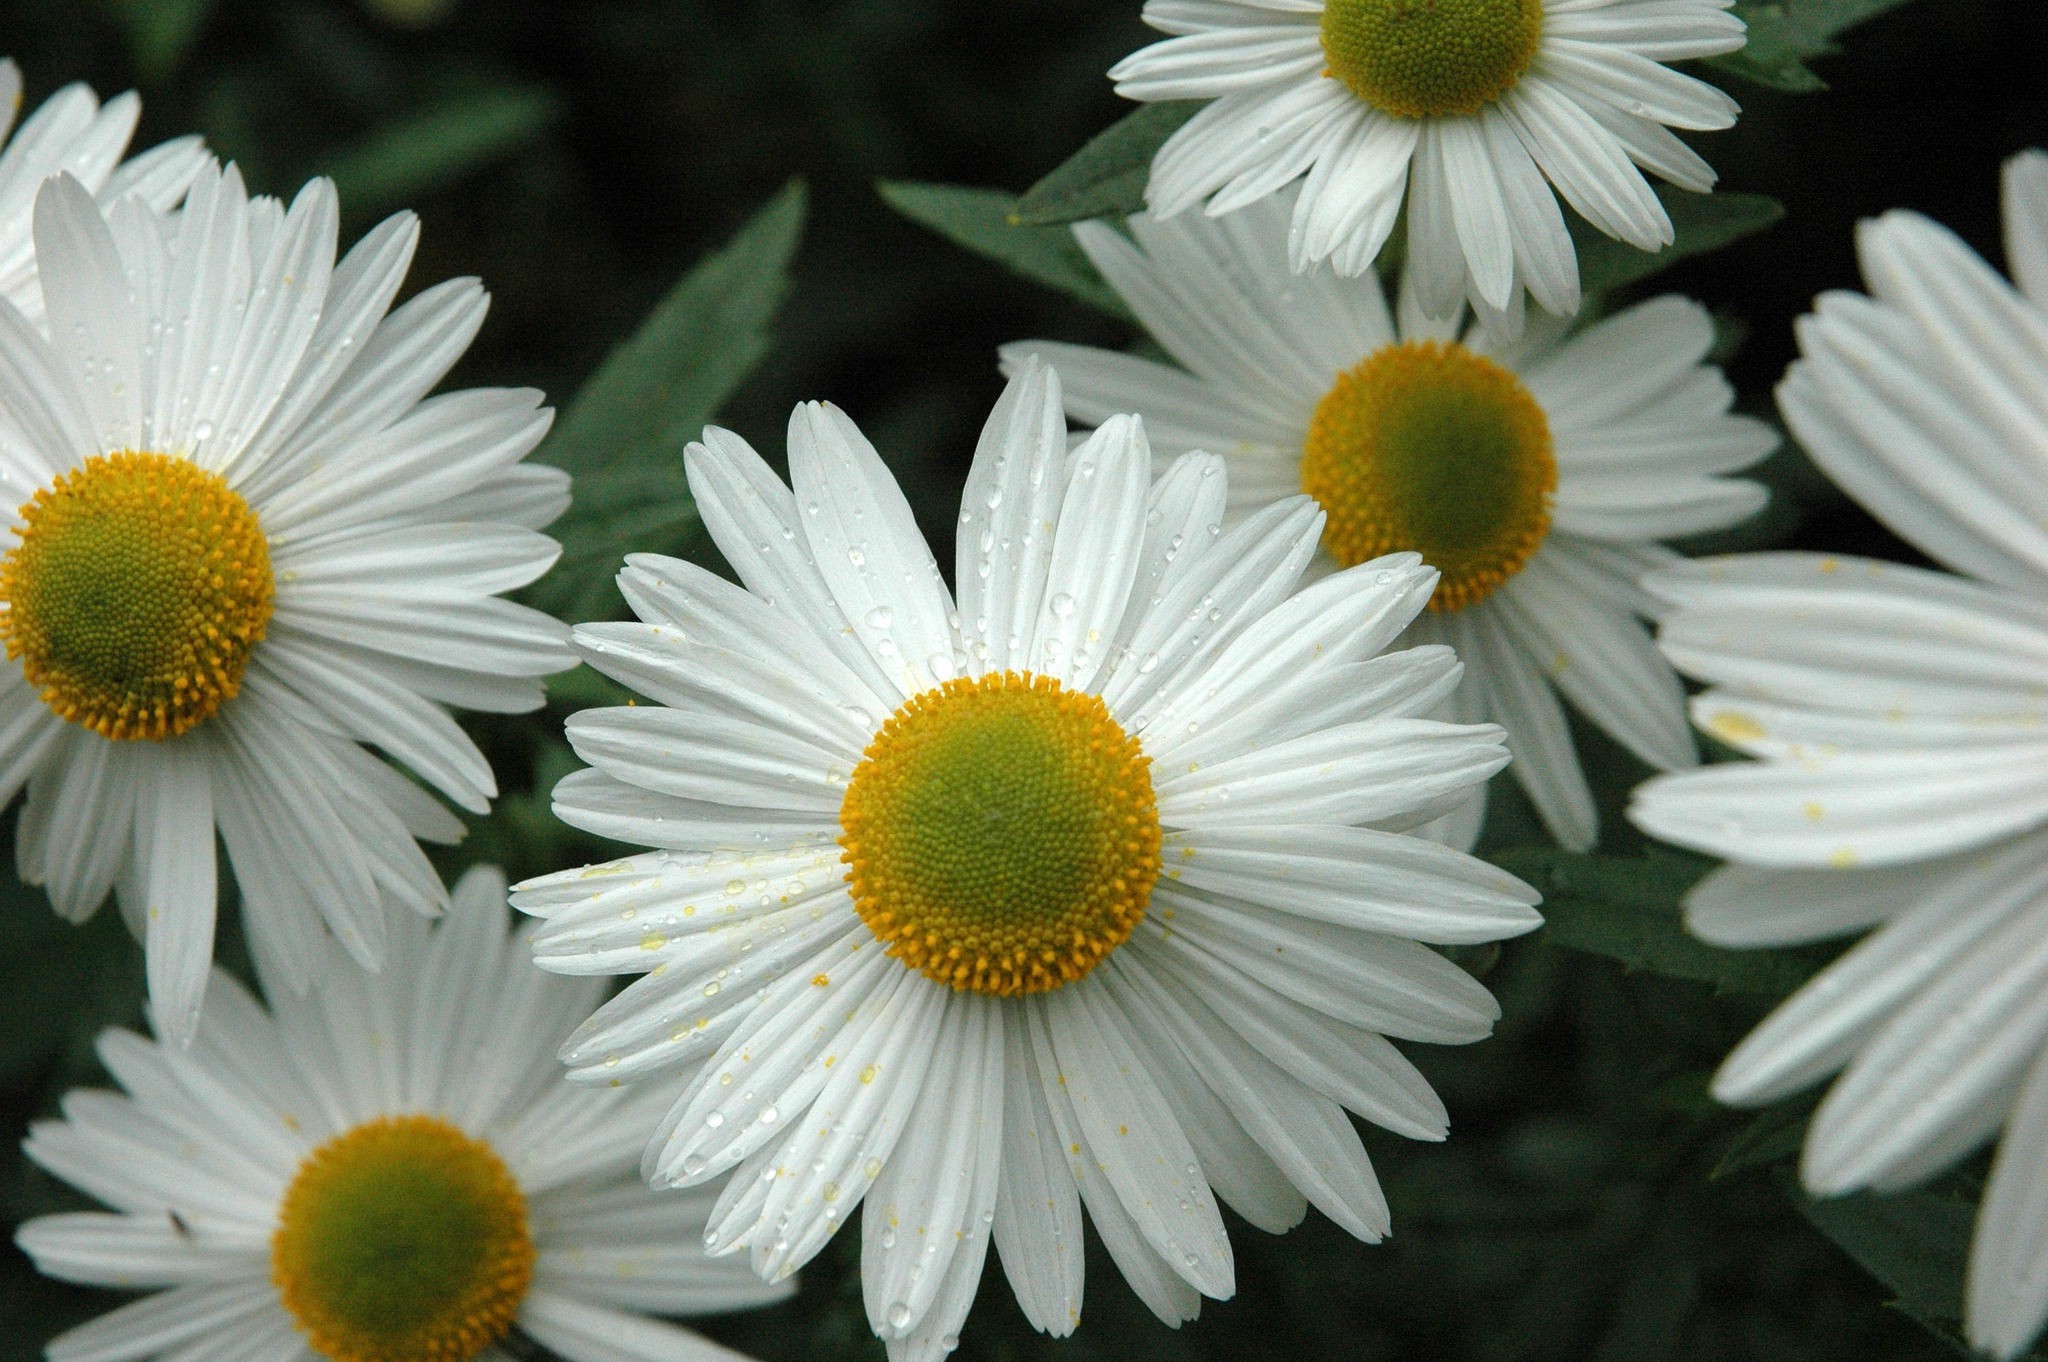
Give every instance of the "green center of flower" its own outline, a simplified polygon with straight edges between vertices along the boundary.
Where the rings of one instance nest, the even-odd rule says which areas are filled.
[[[1548,423],[1541,408],[1516,376],[1499,364],[1456,343],[1421,341],[1387,345],[1338,377],[1313,414],[1304,442],[1301,485],[1327,512],[1322,545],[1345,567],[1396,551],[1416,551],[1442,574],[1429,608],[1451,612],[1484,599],[1523,567],[1548,533],[1557,473]]]
[[[1082,977],[1128,937],[1143,914],[1160,870],[1161,835],[1148,758],[1097,697],[1065,689],[1050,677],[1004,673],[952,681],[910,699],[885,722],[853,772],[841,809],[842,844],[857,910],[891,955],[950,987],[1001,996],[1046,991]]]
[[[1325,74],[1342,81],[1356,95],[1391,116],[1407,118],[1473,114],[1514,87],[1536,53],[1542,29],[1542,0],[1328,0],[1321,18],[1321,41],[1326,57]]]
[[[273,606],[274,580],[265,538],[248,504],[217,475],[172,455],[125,451],[89,457],[20,507],[19,540],[0,563],[0,636],[53,713],[111,739],[164,739],[184,733],[208,718],[237,693],[252,648],[263,637]]]
[[[531,1281],[536,1257],[522,1191],[494,1150],[446,1122],[423,1115],[374,1119],[330,1140],[307,1157],[283,1198],[272,1246],[272,1275],[284,1305],[315,1350],[336,1362],[468,1362],[508,1332]]]

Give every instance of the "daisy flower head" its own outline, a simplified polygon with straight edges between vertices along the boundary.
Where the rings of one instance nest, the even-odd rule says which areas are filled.
[[[533,390],[468,390],[425,396],[467,347],[487,304],[475,280],[450,280],[390,309],[418,235],[409,213],[387,220],[336,263],[336,197],[328,181],[310,183],[290,205],[246,194],[237,171],[208,162],[172,214],[128,195],[103,212],[75,177],[48,180],[36,201],[34,231],[48,328],[0,301],[0,501],[9,516],[0,569],[0,801],[27,785],[16,863],[67,918],[89,916],[112,889],[144,947],[157,1026],[171,1039],[193,1034],[207,981],[216,903],[215,831],[233,863],[253,950],[268,975],[298,988],[313,977],[330,934],[365,967],[383,961],[392,910],[438,912],[446,894],[415,839],[454,840],[461,824],[428,793],[361,745],[373,744],[461,807],[482,812],[496,791],[489,765],[444,707],[517,712],[542,703],[540,676],[573,662],[556,622],[494,596],[544,572],[558,548],[538,531],[566,505],[566,476],[520,463],[551,419]]]
[[[37,281],[31,219],[38,188],[50,175],[68,173],[106,204],[133,193],[161,210],[173,206],[207,159],[199,137],[175,138],[126,161],[122,159],[142,110],[137,95],[128,91],[102,103],[88,86],[74,82],[53,94],[16,127],[24,90],[20,69],[12,59],[0,59],[0,172],[0,295],[32,320],[42,320],[43,304]]]
[[[2048,399],[2048,155],[2033,150],[2008,162],[2004,179],[2009,284],[1949,231],[1914,213],[1895,211],[1860,226],[1856,245],[1869,294],[1827,293],[1797,326],[1801,352],[1777,392],[1788,425],[1820,466],[1871,513],[1949,572],[1790,552],[1709,559],[1653,577],[1650,587],[1673,604],[1661,641],[1678,666],[1710,684],[1693,706],[1700,727],[1754,759],[1653,780],[1637,791],[1631,817],[1649,833],[1728,860],[1692,893],[1689,925],[1715,944],[1758,947],[1869,933],[1767,1018],[1722,1064],[1713,1092],[1731,1104],[1766,1104],[1837,1074],[1806,1135],[1801,1176],[1819,1194],[1904,1187],[1934,1175],[1994,1138],[2000,1139],[1972,1241],[1965,1302],[1969,1338],[2001,1358],[2019,1354],[2048,1319],[2048,791],[2043,781],[2044,666],[2048,666]]]
[[[1671,243],[1673,226],[1638,166],[1684,189],[1706,193],[1716,176],[1671,130],[1731,127],[1738,108],[1724,93],[1663,64],[1737,50],[1746,30],[1720,0],[1146,0],[1144,22],[1170,36],[1123,59],[1109,71],[1119,93],[1134,100],[1211,100],[1163,145],[1153,163],[1145,200],[1155,216],[1170,217],[1201,203],[1210,216],[1232,213],[1306,176],[1287,234],[1287,253],[1297,273],[1324,259],[1347,276],[1371,267],[1407,199],[1407,256],[1424,313],[1446,318],[1466,299],[1496,331],[1518,325],[1524,289],[1549,312],[1568,316],[1579,308],[1578,262],[1556,196],[1598,230],[1649,252]]]
[[[1559,695],[1644,761],[1663,770],[1695,763],[1680,684],[1642,622],[1653,607],[1638,585],[1641,573],[1676,556],[1656,541],[1726,527],[1751,515],[1765,500],[1760,486],[1724,476],[1761,458],[1776,442],[1765,424],[1729,413],[1733,390],[1706,358],[1714,333],[1705,309],[1676,295],[1656,298],[1576,331],[1548,317],[1509,343],[1479,327],[1428,318],[1409,271],[1391,308],[1376,280],[1288,274],[1278,251],[1292,207],[1286,192],[1223,219],[1132,217],[1129,237],[1100,222],[1075,227],[1081,246],[1175,363],[1035,340],[1003,348],[1007,368],[1040,353],[1062,373],[1067,414],[1088,424],[1136,410],[1162,454],[1200,448],[1222,452],[1230,472],[1230,523],[1301,491],[1313,495],[1327,516],[1315,573],[1347,568],[1394,551],[1415,551],[1442,576],[1409,641],[1449,643],[1466,666],[1451,713],[1504,726],[1517,779],[1561,844],[1582,851],[1597,837],[1596,813]],[[1439,832],[1465,846],[1478,833],[1478,801]]]
[[[1382,653],[1427,596],[1436,574],[1406,554],[1295,591],[1322,517],[1301,497],[1224,532],[1221,461],[1193,454],[1152,484],[1142,426],[1118,416],[1070,452],[1056,375],[1031,363],[1012,380],[985,428],[963,495],[954,596],[877,453],[836,407],[804,405],[790,421],[791,490],[737,436],[713,428],[686,456],[702,516],[744,586],[673,559],[631,557],[620,584],[641,622],[579,627],[575,642],[594,665],[660,703],[576,715],[569,738],[591,767],[557,786],[556,811],[569,823],[656,851],[525,883],[514,905],[548,919],[533,938],[544,969],[644,975],[584,1024],[563,1050],[573,1076],[597,1082],[665,1075],[676,1093],[642,1164],[659,1185],[726,1180],[705,1238],[773,1279],[803,1263],[861,1208],[863,1290],[871,1324],[897,1358],[935,1358],[955,1345],[992,1239],[1027,1318],[1060,1335],[1080,1317],[1083,1205],[1124,1277],[1153,1311],[1175,1324],[1234,1287],[1218,1197],[1265,1230],[1287,1229],[1313,1204],[1363,1240],[1386,1234],[1389,1212],[1346,1110],[1417,1139],[1443,1137],[1444,1108],[1387,1037],[1461,1044],[1487,1035],[1498,1008],[1484,987],[1422,943],[1496,940],[1537,926],[1532,890],[1499,870],[1402,830],[1441,815],[1507,760],[1496,729],[1423,718],[1456,681],[1457,660],[1442,646]]]
[[[336,958],[309,993],[275,992],[267,1010],[225,973],[190,1046],[113,1028],[99,1038],[99,1056],[125,1093],[76,1090],[63,1099],[63,1119],[36,1123],[24,1147],[31,1159],[111,1209],[38,1217],[16,1238],[45,1274],[84,1284],[155,1291],[53,1340],[50,1362],[232,1357],[247,1362],[509,1362],[513,1328],[571,1362],[725,1362],[736,1355],[650,1315],[700,1314],[762,1305],[789,1293],[695,1248],[711,1198],[649,1191],[634,1166],[651,1111],[646,1094],[565,1085],[551,1053],[555,1040],[597,999],[596,987],[539,974],[508,927],[502,875],[480,867],[460,881],[439,924],[411,916],[394,924],[392,963],[375,974]]]

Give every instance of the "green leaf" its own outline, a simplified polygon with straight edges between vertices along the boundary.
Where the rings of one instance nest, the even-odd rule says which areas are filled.
[[[1970,1202],[1938,1192],[1925,1190],[1883,1194],[1861,1193],[1837,1198],[1811,1199],[1795,1187],[1787,1186],[1805,1218],[1893,1292],[1899,1305],[1919,1318],[1943,1321],[1960,1319],[1964,1271],[1977,1209]]]
[[[1701,942],[1684,931],[1680,904],[1684,894],[1710,869],[1710,862],[1695,856],[1655,848],[1643,857],[1576,854],[1545,848],[1510,848],[1493,855],[1494,862],[1538,888],[1544,895],[1545,938],[1558,945],[1615,959],[1628,968],[1710,984],[1719,992],[1785,997],[1812,975],[1820,960],[1811,951],[1725,950]]]
[[[1132,316],[1122,300],[1101,277],[1066,227],[1021,225],[1014,216],[1018,199],[1000,190],[900,181],[879,183],[878,190],[885,201],[903,215],[966,248],[1005,265],[1022,276],[1061,291],[1104,312],[1127,319]]]
[[[125,26],[131,54],[145,82],[154,84],[170,77],[178,70],[214,9],[216,0],[116,0],[113,9]]]
[[[1204,101],[1174,101],[1145,104],[1095,137],[1061,165],[1028,189],[1013,209],[1013,222],[1024,225],[1058,225],[1107,216],[1123,217],[1142,209],[1152,159],[1162,144],[1203,106]]]
[[[342,202],[353,211],[382,211],[412,200],[525,146],[561,115],[561,103],[552,92],[541,87],[506,85],[451,96],[396,123],[382,126],[363,140],[324,156],[320,167],[334,179]]]
[[[0,1088],[17,1086],[27,1080],[74,1075],[84,1068],[93,1040],[105,1025],[139,1022],[144,991],[141,950],[110,904],[82,926],[59,918],[40,890],[19,883],[11,868],[0,869],[0,1038]]]
[[[1816,1094],[1771,1106],[1757,1114],[1730,1142],[1710,1175],[1714,1180],[1753,1168],[1777,1163],[1796,1154],[1803,1142],[1808,1124],[1819,1099]]]
[[[575,480],[573,506],[551,530],[564,544],[562,560],[532,591],[533,602],[567,618],[591,617],[613,604],[613,576],[626,551],[673,549],[699,522],[682,469],[681,452],[751,371],[767,349],[773,317],[790,288],[790,268],[806,215],[806,191],[793,180],[723,248],[700,262],[661,301],[634,335],[618,346],[563,410],[538,458],[568,471]]]
[[[1582,292],[1590,294],[1611,290],[1652,275],[1684,259],[1716,249],[1774,225],[1785,213],[1779,201],[1765,196],[1740,193],[1695,194],[1659,186],[1658,192],[1674,227],[1674,243],[1657,252],[1646,252],[1608,237],[1573,214],[1567,216],[1578,253]]]
[[[1708,64],[1721,71],[1776,89],[1794,92],[1812,92],[1827,88],[1825,82],[1807,67],[1806,61],[1839,52],[1834,36],[1853,26],[1904,4],[1908,0],[1739,0],[1733,10],[1748,25],[1748,39],[1742,50],[1710,59]]]

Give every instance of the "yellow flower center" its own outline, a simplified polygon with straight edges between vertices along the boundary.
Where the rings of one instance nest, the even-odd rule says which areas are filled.
[[[1541,408],[1512,371],[1456,343],[1421,341],[1387,345],[1342,374],[1317,405],[1303,445],[1302,486],[1327,512],[1322,544],[1345,567],[1396,551],[1417,551],[1442,574],[1430,609],[1453,612],[1484,599],[1528,563],[1548,532],[1557,473],[1548,423]]]
[[[272,1276],[285,1306],[313,1349],[336,1362],[467,1362],[508,1333],[531,1281],[537,1253],[528,1230],[526,1198],[492,1148],[438,1118],[415,1115],[378,1118],[330,1139],[306,1158],[284,1196],[272,1245]]]
[[[1161,833],[1147,756],[1095,696],[1066,689],[1049,677],[1011,672],[951,681],[910,699],[885,722],[854,771],[841,809],[842,844],[857,910],[891,955],[952,988],[1004,996],[1050,990],[1081,978],[1124,941],[1142,918],[1160,869]]]
[[[1473,114],[1513,88],[1537,52],[1543,20],[1542,0],[1327,0],[1321,19],[1321,41],[1326,57],[1325,74],[1342,81],[1357,96],[1391,116],[1407,118]]]
[[[90,457],[20,507],[19,540],[0,562],[0,636],[53,713],[111,739],[163,739],[181,735],[211,716],[237,693],[252,648],[263,636],[273,608],[274,582],[266,541],[252,509],[218,476],[174,455],[125,451]]]

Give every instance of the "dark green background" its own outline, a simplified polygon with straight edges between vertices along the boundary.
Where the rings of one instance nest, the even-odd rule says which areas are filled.
[[[946,563],[954,499],[978,424],[995,394],[994,345],[1029,335],[1122,345],[1128,329],[951,247],[893,215],[872,192],[877,178],[1025,187],[1124,111],[1101,72],[1146,39],[1135,0],[499,3],[469,0],[417,30],[344,0],[0,4],[0,47],[24,66],[31,104],[70,78],[145,94],[142,143],[197,128],[263,191],[286,194],[315,172],[342,180],[348,238],[394,207],[414,206],[426,224],[414,282],[475,273],[494,291],[494,312],[458,381],[540,385],[562,402],[681,274],[797,174],[810,185],[810,219],[769,355],[720,418],[778,458],[784,419],[797,399],[827,397],[848,409],[897,467]],[[1883,1303],[1898,1291],[1923,1314],[1952,1317],[1962,1195],[1981,1168],[1850,1227],[1866,1261],[1898,1267],[1882,1287],[1807,1223],[1784,1179],[1799,1112],[1751,1133],[1749,1165],[1710,1179],[1750,1120],[1706,1101],[1705,1076],[1770,999],[1640,972],[1564,947],[1561,929],[1469,956],[1507,1008],[1496,1040],[1460,1051],[1411,1047],[1454,1113],[1450,1143],[1425,1147],[1367,1133],[1394,1208],[1396,1237],[1378,1248],[1357,1245],[1317,1217],[1284,1239],[1234,1226],[1240,1295],[1175,1333],[1154,1324],[1100,1256],[1091,1259],[1087,1316],[1077,1341],[1053,1344],[1029,1333],[992,1262],[962,1358],[1917,1359],[1952,1355],[1952,1347]],[[1702,296],[1745,337],[1729,371],[1756,411],[1791,354],[1790,321],[1819,289],[1854,286],[1851,222],[1896,204],[1933,212],[1997,260],[1996,167],[2014,149],[2048,142],[2048,6],[2029,0],[1921,0],[1855,31],[1818,69],[1833,89],[1800,96],[1729,84],[1746,109],[1735,131],[1698,140],[1729,188],[1777,195],[1790,211],[1784,224],[1658,281]],[[0,1221],[72,1204],[12,1153],[21,1128],[70,1084],[91,1080],[90,1034],[137,1011],[138,955],[109,914],[81,933],[0,874]],[[550,730],[575,702],[566,695],[543,724],[478,726],[508,793],[496,822],[444,863],[502,855],[515,875],[552,868],[595,850],[547,822],[543,790],[563,760]],[[815,1262],[793,1307],[707,1326],[766,1359],[879,1355],[859,1312],[854,1237],[846,1235]],[[1786,453],[1772,462],[1780,541],[1911,557]],[[114,1299],[42,1283],[14,1251],[0,1247],[0,1362],[37,1355],[43,1339]],[[1639,771],[1590,733],[1613,852],[1639,849],[1612,811]],[[1495,812],[1494,846],[1534,839],[1511,799]],[[1668,864],[1639,878],[1669,908],[1663,879],[1695,871]]]

